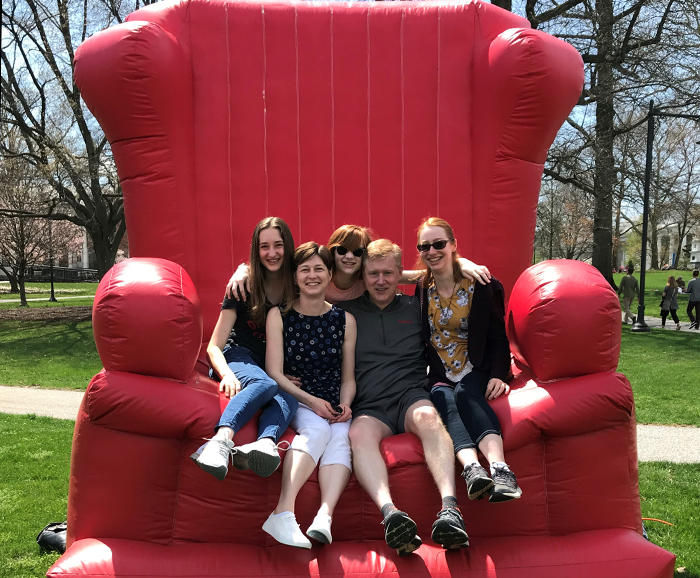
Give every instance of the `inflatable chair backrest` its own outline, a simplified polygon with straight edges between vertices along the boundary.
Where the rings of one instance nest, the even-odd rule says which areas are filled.
[[[82,45],[76,59],[76,81],[112,145],[124,191],[131,255],[168,258],[182,265],[192,277],[202,300],[205,339],[210,335],[226,281],[237,264],[248,259],[253,225],[268,214],[287,220],[297,243],[313,240],[324,243],[336,227],[349,222],[371,227],[377,236],[387,237],[404,247],[404,266],[413,265],[416,228],[424,217],[438,214],[453,224],[462,254],[489,266],[509,290],[520,272],[530,265],[540,179],[548,147],[581,91],[582,73],[580,58],[569,45],[531,30],[526,20],[486,3],[328,3],[190,1],[158,3],[131,14],[126,24],[103,32]],[[118,51],[100,49],[113,44],[119,35]]]

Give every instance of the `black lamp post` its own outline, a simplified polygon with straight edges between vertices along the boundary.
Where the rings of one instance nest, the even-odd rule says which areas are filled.
[[[649,201],[649,195],[652,165],[653,142],[655,132],[654,121],[654,117],[672,117],[689,119],[699,121],[700,115],[696,115],[660,112],[654,108],[654,101],[651,99],[649,105],[646,159],[644,190],[643,225],[642,232],[642,246],[640,280],[640,290],[637,320],[630,329],[633,332],[649,332],[650,329],[644,320],[644,310],[646,259],[647,245]]]
[[[54,278],[53,263],[54,259],[53,257],[52,234],[52,222],[49,218],[49,242],[50,264],[50,272],[51,288],[51,292],[49,302],[57,302],[54,291]]]

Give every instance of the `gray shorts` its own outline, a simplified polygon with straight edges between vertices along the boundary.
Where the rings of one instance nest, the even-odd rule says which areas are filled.
[[[352,414],[354,418],[365,415],[375,418],[388,426],[391,430],[393,435],[400,433],[405,433],[404,427],[406,414],[409,408],[417,402],[423,400],[430,401],[430,395],[425,389],[418,387],[412,387],[404,392],[399,398],[390,400],[384,399],[373,401],[368,400],[362,403],[358,406],[352,408]]]

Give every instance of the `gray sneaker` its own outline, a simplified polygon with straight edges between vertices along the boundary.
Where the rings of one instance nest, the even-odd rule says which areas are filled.
[[[219,480],[224,480],[227,474],[229,461],[231,455],[235,451],[233,441],[221,439],[211,439],[190,456],[193,461],[201,468],[215,477]]]
[[[250,469],[260,477],[267,477],[276,471],[280,464],[281,460],[277,448],[269,438],[264,438],[254,442],[238,447],[234,456],[234,465],[239,469]]]

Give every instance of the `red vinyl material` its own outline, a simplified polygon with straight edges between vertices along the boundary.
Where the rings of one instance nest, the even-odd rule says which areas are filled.
[[[68,551],[50,568],[48,576],[154,577],[361,576],[401,575],[524,578],[574,577],[671,578],[675,556],[641,538],[634,404],[629,381],[615,371],[620,345],[619,304],[600,276],[584,264],[560,261],[532,267],[515,283],[530,262],[540,180],[549,144],[580,95],[583,78],[582,60],[570,46],[530,27],[525,20],[483,2],[330,2],[183,0],[155,3],[131,15],[126,22],[89,38],[76,52],[75,79],[111,144],[123,187],[132,259],[115,267],[101,282],[94,306],[94,334],[105,369],[89,384],[75,425],[68,504]],[[435,547],[428,536],[441,502],[417,438],[407,433],[381,443],[394,500],[414,518],[425,543],[414,555],[401,559],[384,545],[380,513],[353,476],[335,511],[332,545],[305,551],[282,547],[260,529],[280,495],[281,473],[262,479],[233,469],[222,483],[201,471],[188,457],[210,435],[226,401],[210,378],[201,353],[218,314],[225,283],[235,265],[247,258],[253,225],[265,215],[280,215],[291,225],[296,241],[324,240],[343,222],[365,225],[403,245],[405,266],[414,261],[415,228],[426,214],[442,215],[453,223],[462,253],[490,267],[511,294],[507,322],[515,356],[512,393],[491,403],[502,425],[506,455],[525,493],[519,501],[498,505],[467,500],[465,483],[458,477],[458,497],[472,544],[469,549],[447,553]],[[296,513],[304,530],[319,506],[320,493],[315,473],[299,494]],[[237,445],[256,439],[256,418],[235,435]]]
[[[512,350],[517,360],[528,366],[539,379],[545,381],[594,373],[614,371],[617,367],[620,349],[621,317],[618,296],[596,268],[579,261],[557,260],[543,262],[529,268],[519,278],[511,294],[506,317],[507,330]]]
[[[199,353],[202,340],[202,320],[198,294],[187,272],[180,265],[161,259],[132,258],[116,265],[104,276],[97,290],[93,306],[93,327],[97,349],[105,368],[110,371],[123,371],[184,381],[192,372]]]

